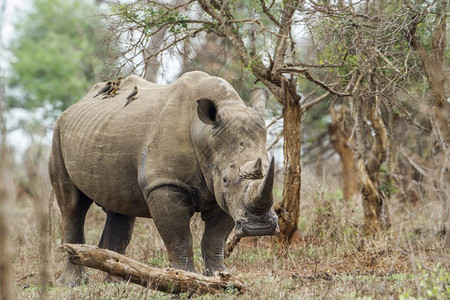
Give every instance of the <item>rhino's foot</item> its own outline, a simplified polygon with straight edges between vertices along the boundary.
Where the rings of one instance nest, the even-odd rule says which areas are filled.
[[[81,274],[73,272],[63,272],[63,274],[58,278],[57,283],[59,285],[63,285],[69,287],[73,287],[88,283],[88,278],[85,276]]]
[[[225,267],[221,267],[223,268],[207,268],[203,273],[203,275],[208,276],[218,276],[226,278],[230,276],[231,276],[231,272]]]

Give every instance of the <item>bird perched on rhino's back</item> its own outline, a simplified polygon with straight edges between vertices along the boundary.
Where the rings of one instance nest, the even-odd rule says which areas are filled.
[[[127,101],[125,105],[123,106],[125,107],[132,101],[137,98],[136,97],[136,96],[138,92],[138,88],[135,84],[133,91],[128,95],[126,99],[127,99]]]
[[[107,92],[103,93],[106,95],[101,99],[104,99],[108,97],[109,96],[113,97],[114,96],[117,94],[118,87],[116,83],[117,82],[113,82],[110,88]]]
[[[117,88],[117,89],[121,89],[119,88],[121,84],[121,80],[125,77],[123,76],[118,76],[116,81],[115,81]]]
[[[106,93],[111,88],[112,82],[113,81],[108,81],[98,92],[95,96],[92,97],[94,98],[98,96],[98,95]]]

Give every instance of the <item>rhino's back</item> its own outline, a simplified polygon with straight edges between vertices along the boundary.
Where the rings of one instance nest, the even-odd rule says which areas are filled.
[[[64,165],[72,181],[80,190],[97,203],[111,210],[129,215],[148,216],[148,211],[138,181],[138,171],[143,163],[142,158],[144,151],[149,159],[154,159],[155,169],[163,169],[156,176],[164,176],[164,168],[173,169],[169,161],[174,154],[169,152],[174,150],[181,155],[190,156],[189,127],[190,112],[195,108],[195,101],[191,101],[190,93],[195,93],[195,88],[190,89],[186,83],[191,81],[188,76],[169,85],[156,85],[132,75],[123,81],[119,94],[112,98],[101,99],[101,96],[92,98],[103,84],[96,84],[84,98],[64,112],[58,120],[56,126],[60,133],[60,145]],[[124,108],[126,97],[133,89],[134,85],[138,86],[139,91],[136,99]],[[204,73],[196,72],[189,76],[196,78],[204,77]],[[175,155],[175,161],[186,160]]]

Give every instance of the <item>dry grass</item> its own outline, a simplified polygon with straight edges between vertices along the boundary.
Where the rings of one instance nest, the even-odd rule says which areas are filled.
[[[393,200],[391,204],[392,228],[382,235],[372,239],[362,236],[362,210],[358,201],[345,201],[341,199],[341,193],[333,180],[317,178],[305,170],[303,174],[300,231],[287,257],[276,257],[269,238],[247,239],[241,242],[226,262],[231,272],[245,282],[248,289],[245,294],[235,295],[232,290],[216,295],[206,295],[198,298],[209,299],[352,299],[411,299],[410,296],[437,299],[450,298],[450,283],[449,234],[441,231],[446,209],[443,203],[431,198],[414,205]],[[89,283],[75,288],[58,287],[55,283],[63,268],[65,254],[55,250],[62,242],[61,221],[59,210],[54,199],[49,206],[50,188],[45,188],[37,200],[23,195],[17,198],[9,211],[10,227],[10,244],[13,249],[13,263],[16,295],[18,299],[31,299],[41,297],[45,299],[159,299],[188,298],[187,294],[175,296],[153,291],[125,282],[103,283],[101,271],[88,269]],[[153,266],[168,267],[168,261],[164,246],[151,219],[138,219],[132,240],[127,251],[127,256]],[[86,224],[86,238],[88,244],[97,244],[105,218],[103,211],[94,205],[88,214]],[[202,229],[202,225],[197,215],[191,224],[194,231],[195,247],[194,251],[197,270],[202,270],[202,260],[199,245]],[[46,227],[38,221],[42,217],[46,218]],[[37,207],[45,207],[46,213],[38,212]],[[45,180],[41,185],[50,187]]]

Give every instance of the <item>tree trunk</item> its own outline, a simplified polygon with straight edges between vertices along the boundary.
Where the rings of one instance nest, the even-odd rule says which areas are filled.
[[[355,103],[356,109],[356,144],[357,142],[355,157],[357,161],[357,169],[364,214],[364,230],[367,235],[373,235],[381,231],[380,218],[377,216],[381,216],[381,201],[376,188],[373,182],[369,176],[366,167],[365,147],[363,117],[362,112],[361,103]]]
[[[433,100],[431,104],[430,119],[436,142],[441,148],[441,152],[444,158],[437,157],[435,160],[438,164],[434,166],[436,171],[433,179],[436,193],[441,200],[444,206],[446,206],[448,195],[448,177],[450,158],[450,105],[448,95],[445,88],[446,77],[444,72],[446,59],[445,57],[447,42],[446,44],[447,31],[448,0],[437,1],[436,14],[435,18],[436,23],[431,36],[431,44],[428,50],[416,35],[416,31],[419,21],[412,22],[410,26],[407,38],[411,47],[418,55],[425,71],[430,89],[433,96]],[[443,233],[447,230],[445,221],[442,229]]]
[[[301,175],[300,156],[301,146],[300,135],[301,107],[298,98],[293,96],[290,91],[286,88],[286,93],[285,104],[283,110],[283,123],[284,143],[283,147],[284,159],[284,168],[283,173],[284,177],[283,188],[283,199],[280,207],[276,208],[279,219],[280,233],[277,237],[280,246],[280,250],[286,251],[291,241],[294,234],[298,228],[298,224],[300,201]]]
[[[415,35],[418,23],[413,23],[409,30],[409,35],[407,35],[411,47],[416,52],[420,59],[426,75],[433,97],[432,107],[434,116],[431,123],[435,134],[446,155],[447,160],[450,161],[450,155],[448,154],[450,137],[450,105],[447,99],[445,84],[446,78],[444,74],[446,41],[446,31],[447,23],[446,23],[448,8],[448,1],[442,1],[438,7],[437,11],[438,15],[436,17],[437,22],[433,30],[431,37],[431,47],[428,51]]]
[[[3,86],[0,82],[0,299],[3,299],[7,300],[15,298],[13,289],[14,285],[11,268],[10,244],[7,238],[8,234],[7,223],[13,220],[8,220],[7,216],[7,212],[12,208],[7,205],[12,202],[10,201],[12,194],[10,189],[14,186],[12,178],[9,172],[12,169],[10,165],[11,157],[8,147],[6,145],[6,127],[4,118],[4,114],[6,103],[6,99],[3,88]]]
[[[370,178],[367,173],[363,160],[359,158],[357,167],[359,176],[360,188],[362,197],[362,201],[364,213],[364,231],[366,235],[371,236],[381,232],[382,226],[381,218],[382,212],[382,200],[374,183]]]
[[[329,128],[328,126],[330,140],[333,146],[340,156],[343,173],[344,191],[344,198],[349,201],[352,197],[358,193],[357,176],[357,171],[355,162],[353,152],[349,145],[349,138],[347,134],[342,131],[339,122],[342,122],[341,118],[332,113],[333,122],[329,124]]]
[[[182,293],[196,293],[201,294],[214,293],[230,289],[233,289],[239,292],[244,290],[244,284],[239,280],[234,278],[229,274],[220,274],[214,277],[210,277],[194,273],[181,270],[168,268],[164,269],[154,268],[141,263],[115,252],[105,249],[101,249],[95,246],[78,244],[65,244],[57,248],[68,252],[69,259],[72,263],[102,270],[112,275],[117,276],[136,284],[146,287],[165,292],[177,294]]]
[[[9,242],[7,238],[8,234],[7,226],[8,222],[6,216],[6,212],[12,207],[7,207],[6,203],[6,199],[10,196],[6,189],[6,181],[3,180],[4,178],[3,174],[0,174],[0,179],[2,184],[0,186],[0,197],[1,201],[0,206],[0,299],[6,299],[4,300],[15,299],[14,295],[13,290],[14,283],[12,278],[11,265],[11,259],[9,247]],[[2,156],[2,162],[4,157]],[[0,166],[0,170],[1,168],[4,166]]]
[[[11,209],[8,205],[11,195],[7,189],[8,186],[13,187],[12,183],[10,179],[6,178],[8,176],[5,171],[5,167],[2,162],[6,161],[4,153],[6,148],[4,145],[0,145],[0,165],[0,215],[0,299],[4,299],[7,300],[15,298],[13,292],[14,282],[12,276],[11,268],[10,243],[7,238],[8,234],[7,224],[11,221],[7,217],[7,211]]]
[[[155,53],[159,52],[162,44],[163,44],[167,29],[168,28],[164,27],[159,29],[159,31],[151,37],[148,44],[146,48],[143,52],[145,64],[145,74],[144,78],[150,82],[157,83],[158,75],[158,71],[160,67],[161,63],[159,56],[160,55],[152,56],[156,54]]]
[[[370,236],[378,233],[387,226],[386,221],[390,218],[386,214],[388,213],[385,207],[387,199],[384,199],[383,195],[379,189],[380,187],[380,167],[386,159],[387,141],[387,131],[379,110],[379,100],[377,94],[371,99],[362,104],[362,99],[357,99],[354,104],[356,111],[356,131],[357,151],[355,155],[357,162],[357,167],[365,219],[364,227],[366,235]],[[366,157],[366,152],[364,135],[363,104],[366,104],[366,117],[370,121],[371,127],[367,129],[374,132],[374,136],[371,142],[371,149]]]

